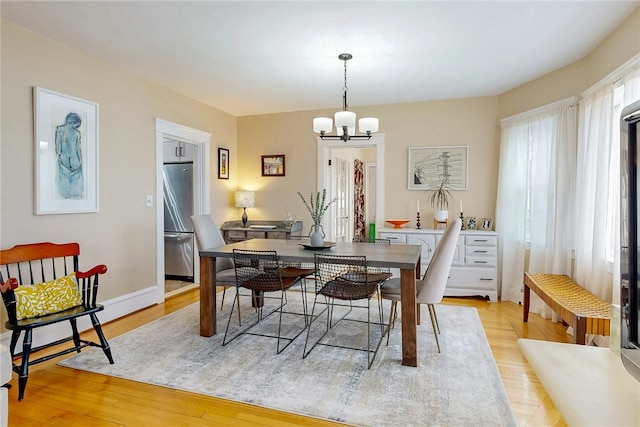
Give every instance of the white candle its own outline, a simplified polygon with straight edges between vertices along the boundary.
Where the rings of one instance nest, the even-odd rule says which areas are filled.
[[[460,212],[463,212],[463,205],[461,200],[460,203]]]
[[[417,212],[420,212],[420,204],[418,200],[417,203]]]

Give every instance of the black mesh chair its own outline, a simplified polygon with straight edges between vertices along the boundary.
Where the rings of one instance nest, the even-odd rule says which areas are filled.
[[[365,256],[350,256],[315,254],[316,281],[316,292],[303,353],[303,359],[318,345],[323,345],[356,350],[367,352],[368,369],[372,365],[384,333],[382,301],[376,297],[380,282],[386,280],[385,275],[369,274]],[[367,348],[356,347],[323,341],[329,331],[343,321],[365,322],[350,318],[349,315],[354,308],[367,309]],[[325,329],[321,336],[310,346],[309,339],[312,332],[314,322],[325,314],[327,315]],[[379,321],[374,324],[371,320],[371,300],[374,296],[377,303]],[[347,311],[341,318],[333,322],[334,306],[346,307]],[[371,344],[372,327],[380,327],[380,338],[374,348]],[[357,305],[352,303],[361,300],[366,300],[368,305]],[[325,305],[324,309],[316,313],[318,305]],[[344,305],[335,301],[345,301]]]
[[[287,312],[285,313],[302,315],[304,319],[300,328],[293,337],[282,336],[282,317],[287,300],[287,291],[300,282],[304,283],[299,275],[281,275],[283,268],[276,251],[266,251],[234,249],[233,254],[236,276],[236,297],[237,304],[232,305],[223,341],[224,346],[243,334],[256,335],[277,338],[277,354],[281,353],[296,338],[303,332],[307,324],[307,309],[305,293],[306,289],[302,288],[301,296],[303,305],[303,312]],[[251,297],[252,305],[257,312],[254,317],[255,321],[241,329],[230,332],[230,327],[234,309],[240,309],[240,296]],[[252,328],[275,312],[279,313],[277,335],[251,332]],[[266,300],[276,300],[275,308],[270,307],[265,315]],[[242,293],[242,289],[250,290],[250,294]],[[276,297],[268,297],[268,293],[276,293]],[[282,341],[287,343],[281,347]]]

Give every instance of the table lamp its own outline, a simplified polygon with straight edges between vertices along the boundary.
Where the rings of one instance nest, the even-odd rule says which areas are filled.
[[[236,191],[235,196],[235,207],[243,207],[243,212],[242,219],[243,227],[247,227],[248,217],[247,218],[246,207],[254,207],[255,203],[255,192],[251,191]]]

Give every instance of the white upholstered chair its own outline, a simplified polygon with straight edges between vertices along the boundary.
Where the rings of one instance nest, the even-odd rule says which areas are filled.
[[[416,281],[416,289],[417,293],[416,300],[417,304],[427,304],[428,306],[435,337],[438,350],[440,353],[440,348],[438,336],[440,332],[435,308],[435,304],[440,303],[443,297],[462,224],[461,220],[457,218],[449,225],[443,234],[442,238],[437,246],[434,254],[424,275],[421,280]],[[390,329],[395,321],[397,304],[400,300],[400,282],[399,278],[392,278],[383,285],[381,291],[381,298],[392,300],[388,332],[390,335]],[[387,346],[389,342],[389,336],[387,336]]]
[[[225,245],[225,241],[220,230],[210,215],[195,215],[191,217],[195,234],[197,246],[199,250],[217,247]],[[224,286],[221,304],[221,310],[224,303],[225,292],[228,287],[234,287],[236,284],[235,267],[231,258],[217,258],[216,263],[216,282],[217,286]]]

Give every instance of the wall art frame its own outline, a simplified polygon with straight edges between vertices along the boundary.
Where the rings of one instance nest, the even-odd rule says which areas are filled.
[[[464,220],[464,228],[467,230],[476,230],[477,228],[477,221],[476,217],[465,217]]]
[[[446,178],[447,182],[446,185],[449,190],[468,190],[468,146],[434,146],[432,147],[409,147],[408,152],[408,190],[428,190],[439,187],[442,179]]]
[[[482,218],[481,224],[480,225],[480,229],[486,231],[492,231],[494,222],[493,218]]]
[[[285,154],[278,154],[276,155],[265,155],[261,156],[262,176],[285,176]]]
[[[97,103],[34,86],[34,153],[35,157],[34,180],[34,210],[36,215],[55,214],[90,213],[99,212],[98,181],[98,141],[99,137],[98,130],[99,107]]]
[[[218,148],[218,179],[229,179],[229,149],[223,148]]]

